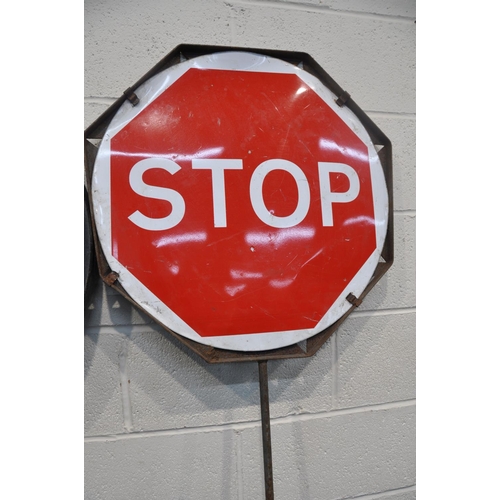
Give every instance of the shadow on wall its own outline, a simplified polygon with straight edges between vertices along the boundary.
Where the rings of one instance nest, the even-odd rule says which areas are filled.
[[[234,394],[233,408],[260,405],[258,369],[257,362],[209,364],[179,341],[113,289],[100,282],[96,287],[92,300],[85,312],[85,321],[87,340],[85,376],[91,368],[94,355],[102,335],[109,334],[100,331],[102,326],[109,327],[129,343],[127,364],[128,376],[146,394],[157,399],[155,403],[169,412],[176,410],[162,398],[160,389],[150,390],[152,385],[169,384],[172,378],[208,409],[227,409],[227,391],[222,402],[217,395],[219,386],[224,386]],[[331,375],[331,349],[329,340],[316,355],[310,358],[283,360],[269,362],[268,371],[270,398],[272,403],[284,401],[299,413],[301,401],[308,396]],[[107,346],[108,356],[113,363],[117,363],[118,353],[110,352]],[[311,367],[321,358],[318,369]],[[293,390],[289,390],[291,384],[295,384]]]
[[[158,325],[121,295],[99,279],[90,303],[85,311],[85,378],[89,380],[86,389],[86,426],[91,434],[110,416],[105,413],[118,406],[123,413],[123,419],[117,415],[116,426],[135,431],[207,425],[231,422],[256,421],[260,419],[260,395],[257,361],[210,365]],[[272,417],[331,410],[351,406],[351,401],[367,391],[360,388],[353,374],[367,371],[365,365],[375,361],[378,367],[382,363],[386,367],[363,382],[371,387],[384,382],[394,363],[384,359],[384,350],[387,342],[374,326],[368,324],[372,319],[372,315],[348,318],[337,333],[311,358],[270,361],[268,367],[270,401]],[[377,285],[378,299],[383,299],[388,289],[386,276]],[[396,380],[389,392],[400,391]],[[388,322],[383,316],[378,318],[382,326]],[[365,356],[357,356],[353,351],[365,352]],[[128,384],[128,389],[124,390],[121,384]],[[126,411],[130,417],[127,424]]]

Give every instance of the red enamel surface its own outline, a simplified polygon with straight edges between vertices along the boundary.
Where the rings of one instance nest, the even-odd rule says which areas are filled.
[[[191,69],[140,113],[111,140],[112,254],[137,278],[202,337],[313,328],[376,248],[370,172],[367,148],[323,100],[296,75],[237,71]],[[257,217],[250,202],[249,186],[252,174],[258,165],[269,159],[283,159],[295,163],[307,176],[310,192],[310,208],[304,220],[294,227],[280,229],[268,226]],[[136,195],[129,185],[129,172],[137,162],[150,157],[168,158],[182,167],[174,176],[161,169],[148,170],[143,177],[144,183],[174,189],[184,197],[186,209],[184,217],[178,225],[168,230],[146,231],[127,219],[136,210],[151,218],[165,217],[172,210],[169,202]],[[333,204],[334,227],[323,227],[318,176],[318,162],[340,162],[353,167],[360,179],[360,193],[353,202]],[[211,171],[193,170],[191,164],[193,158],[242,159],[243,170],[225,170],[225,184],[227,227],[214,227]],[[262,188],[267,209],[279,216],[289,216],[297,207],[297,186],[290,173],[278,169],[268,175]],[[350,182],[344,174],[331,174],[332,191],[345,192]]]

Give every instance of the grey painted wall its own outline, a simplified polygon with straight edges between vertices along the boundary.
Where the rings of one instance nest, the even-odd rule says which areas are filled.
[[[334,500],[348,498],[406,500],[415,499],[415,67],[415,1],[326,0],[280,1],[238,0],[146,0],[140,1],[85,0],[85,128],[128,88],[179,43],[227,45],[305,51],[312,55],[359,104],[392,141],[394,150],[395,264],[358,309],[312,359],[269,362],[275,491],[277,500]],[[99,282],[85,315],[85,499],[263,499],[264,495],[257,364],[207,365],[113,291]]]

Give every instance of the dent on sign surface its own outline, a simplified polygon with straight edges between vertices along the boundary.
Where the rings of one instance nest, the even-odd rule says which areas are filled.
[[[141,102],[135,107],[126,101],[112,120],[99,148],[93,176],[94,210],[98,233],[106,258],[128,294],[158,321],[175,332],[199,342],[221,348],[246,351],[283,347],[305,339],[331,325],[352,306],[345,300],[349,293],[359,296],[369,282],[378,261],[387,231],[388,197],[382,168],[370,137],[352,112],[335,104],[335,97],[316,77],[282,60],[244,52],[228,52],[193,58],[157,74],[135,91]]]

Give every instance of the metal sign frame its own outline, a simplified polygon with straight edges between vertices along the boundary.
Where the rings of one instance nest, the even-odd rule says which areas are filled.
[[[84,186],[84,302],[86,307],[89,302],[95,285],[97,281],[96,279],[95,272],[97,267],[96,258],[95,243],[93,231],[93,220],[91,214],[89,198],[89,194],[86,186]]]
[[[364,298],[391,266],[394,258],[393,215],[392,146],[388,138],[359,107],[347,92],[340,87],[309,54],[298,52],[219,46],[208,46],[183,44],[178,46],[133,85],[124,91],[123,95],[86,129],[84,135],[85,169],[88,184],[90,187],[99,142],[103,137],[110,122],[123,103],[127,100],[133,104],[137,103],[136,89],[146,81],[158,73],[185,60],[215,52],[242,51],[251,52],[280,59],[297,66],[315,76],[337,96],[337,104],[348,107],[363,124],[377,150],[384,174],[387,187],[389,204],[387,233],[379,261],[371,279],[361,295],[357,297],[351,294],[348,299],[352,305],[348,311],[334,323],[319,333],[299,343],[271,350],[242,352],[227,350],[202,344],[180,335],[163,325],[163,328],[209,363],[240,362],[309,357],[315,354],[320,348],[340,326],[356,307],[360,305]],[[105,258],[98,238],[93,220],[93,232],[98,271],[104,282],[116,290],[146,314],[149,314],[135,302],[117,280],[118,275],[111,270]],[[90,201],[93,193],[89,192]]]

